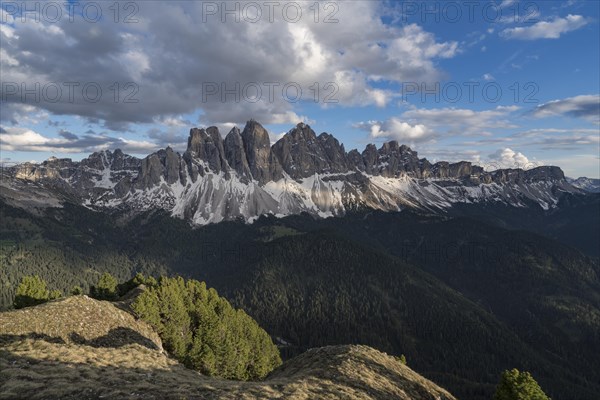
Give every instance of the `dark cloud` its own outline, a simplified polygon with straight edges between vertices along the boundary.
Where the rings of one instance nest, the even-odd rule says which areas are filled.
[[[58,121],[48,120],[47,125],[50,127],[54,127],[65,126],[67,125],[65,121]]]
[[[116,24],[109,17],[92,24],[77,16],[72,23],[67,17],[54,24],[14,22],[2,35],[3,50],[12,61],[3,64],[3,82],[24,83],[29,90],[39,84],[41,96],[37,99],[20,95],[8,96],[5,103],[34,105],[57,115],[76,115],[114,131],[127,131],[134,123],[152,123],[163,117],[202,112],[209,124],[242,123],[253,117],[265,123],[295,123],[306,118],[296,114],[297,105],[286,100],[282,93],[284,84],[297,83],[302,88],[305,99],[312,98],[310,87],[316,82],[322,87],[332,81],[340,88],[336,99],[343,105],[382,105],[389,94],[372,87],[374,80],[405,81],[433,81],[443,76],[436,66],[436,59],[453,57],[458,51],[456,42],[437,42],[432,34],[415,25],[395,28],[382,24],[381,7],[375,2],[347,2],[339,9],[338,24],[315,24],[309,16],[296,23],[284,22],[280,9],[275,22],[269,22],[265,14],[259,23],[223,23],[217,15],[203,22],[202,2],[176,2],[138,2],[137,24]],[[239,93],[248,83],[262,86],[262,97],[256,103],[242,97],[237,102],[232,94],[222,99],[222,85],[229,90],[239,85]],[[219,93],[207,97],[207,84],[217,83]],[[265,82],[278,82],[272,99]],[[59,88],[51,88],[46,96],[43,89],[49,82],[57,82]],[[6,117],[11,123],[23,125],[19,119],[10,114]],[[52,101],[48,98],[60,90],[60,101]],[[304,10],[305,17],[313,14],[309,10]],[[105,15],[113,15],[110,10],[104,9]],[[6,34],[14,28],[15,34]]]
[[[13,127],[5,130],[0,136],[0,144],[3,150],[10,151],[23,151],[34,152],[36,151],[58,153],[90,153],[96,151],[107,149],[121,149],[127,152],[141,154],[147,154],[157,150],[161,147],[154,142],[129,140],[106,135],[92,135],[86,134],[79,136],[63,130],[57,134],[61,137],[57,138],[46,137],[31,130],[23,128]]]
[[[182,133],[181,129],[172,129],[165,131],[154,128],[147,131],[147,137],[149,138],[163,149],[169,146],[177,150],[184,151],[187,147],[187,136]]]
[[[5,122],[15,126],[20,124],[23,125],[29,123],[37,123],[46,113],[40,110],[36,107],[32,105],[13,103],[0,101],[0,122]],[[4,78],[4,68],[2,68],[2,73]],[[2,99],[4,94],[0,94],[0,99]],[[4,84],[4,79],[3,78],[2,80]]]
[[[78,136],[68,131],[64,130],[60,130],[58,134],[65,139],[74,141],[79,139]]]
[[[600,121],[600,95],[583,95],[579,96],[553,101],[540,105],[532,111],[532,115],[539,118],[554,116],[568,116],[585,119],[593,121]]]

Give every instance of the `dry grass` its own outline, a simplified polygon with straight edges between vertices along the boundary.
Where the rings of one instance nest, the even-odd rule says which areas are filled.
[[[126,330],[134,331],[142,342],[147,341],[147,343],[142,343],[162,350],[162,343],[159,337],[147,323],[136,319],[131,314],[116,307],[112,302],[94,300],[84,295],[82,296],[74,296],[42,304],[38,306],[0,313],[0,335],[44,335],[54,339],[62,339],[65,343],[100,342],[113,339],[115,343],[106,342],[106,346],[115,347],[126,342],[126,340],[133,340],[133,335],[126,336]]]
[[[154,332],[145,324],[110,303],[97,301],[79,296],[28,309],[0,313],[0,399],[162,399],[357,399],[456,400],[450,394],[417,374],[390,356],[365,346],[336,346],[313,349],[284,364],[262,382],[238,382],[206,377],[185,368],[167,356],[162,350]],[[111,332],[120,334],[116,339],[111,337]],[[139,340],[143,334],[148,341]]]

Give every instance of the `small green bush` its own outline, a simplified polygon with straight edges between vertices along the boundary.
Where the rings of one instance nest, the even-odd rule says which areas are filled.
[[[90,295],[95,298],[101,300],[115,300],[118,296],[117,288],[118,284],[117,279],[107,272],[104,272],[100,277],[96,286],[93,286],[90,291]]]
[[[37,275],[23,277],[17,288],[13,306],[18,309],[43,303],[50,299],[50,294],[46,282]]]

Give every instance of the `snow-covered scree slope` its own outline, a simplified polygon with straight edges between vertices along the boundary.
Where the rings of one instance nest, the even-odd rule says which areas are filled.
[[[195,225],[201,225],[240,218],[250,223],[263,214],[283,216],[305,212],[321,217],[340,216],[351,210],[366,208],[393,211],[409,208],[440,212],[458,203],[474,204],[487,202],[507,204],[516,207],[541,207],[547,210],[555,207],[563,193],[580,193],[579,189],[568,183],[559,167],[540,167],[528,170],[506,169],[489,172],[468,162],[449,163],[445,162],[430,163],[408,147],[393,141],[383,144],[379,150],[371,143],[361,154],[356,150],[347,152],[337,139],[326,133],[318,135],[306,124],[298,124],[271,147],[268,133],[258,122],[251,120],[242,131],[234,127],[224,139],[216,127],[191,130],[186,151],[182,155],[168,148],[140,159],[124,154],[119,150],[95,153],[80,162],[63,159],[52,158],[40,164],[24,164],[3,170],[2,194],[29,187],[15,182],[33,182],[37,191],[45,189],[60,202],[73,201],[98,210],[123,210],[138,212],[156,209],[164,210]]]

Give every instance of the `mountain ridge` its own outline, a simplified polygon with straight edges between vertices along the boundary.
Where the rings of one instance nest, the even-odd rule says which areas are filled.
[[[576,179],[568,177],[565,179],[572,185],[582,190],[592,193],[600,193],[600,179],[589,178],[585,177],[580,177]]]
[[[579,193],[583,191],[568,183],[560,167],[543,166],[527,170],[517,169],[502,169],[490,171],[466,161],[454,163],[440,161],[433,164],[408,147],[395,141],[386,142],[379,149],[370,143],[361,154],[355,149],[348,152],[335,137],[325,132],[317,135],[308,124],[299,123],[271,146],[268,133],[258,122],[250,120],[241,132],[236,126],[223,138],[217,127],[190,129],[187,151],[181,154],[168,147],[140,159],[124,154],[121,150],[96,152],[80,162],[53,157],[39,164],[26,163],[7,169],[10,179],[30,181],[55,190],[81,204],[98,209],[139,211],[159,208],[188,221],[194,226],[241,218],[249,223],[264,213],[282,216],[307,212],[321,217],[340,216],[352,210],[367,208],[395,211],[411,207],[440,213],[458,203],[502,202],[518,207],[527,207],[534,203],[547,210],[555,207],[563,193]]]

